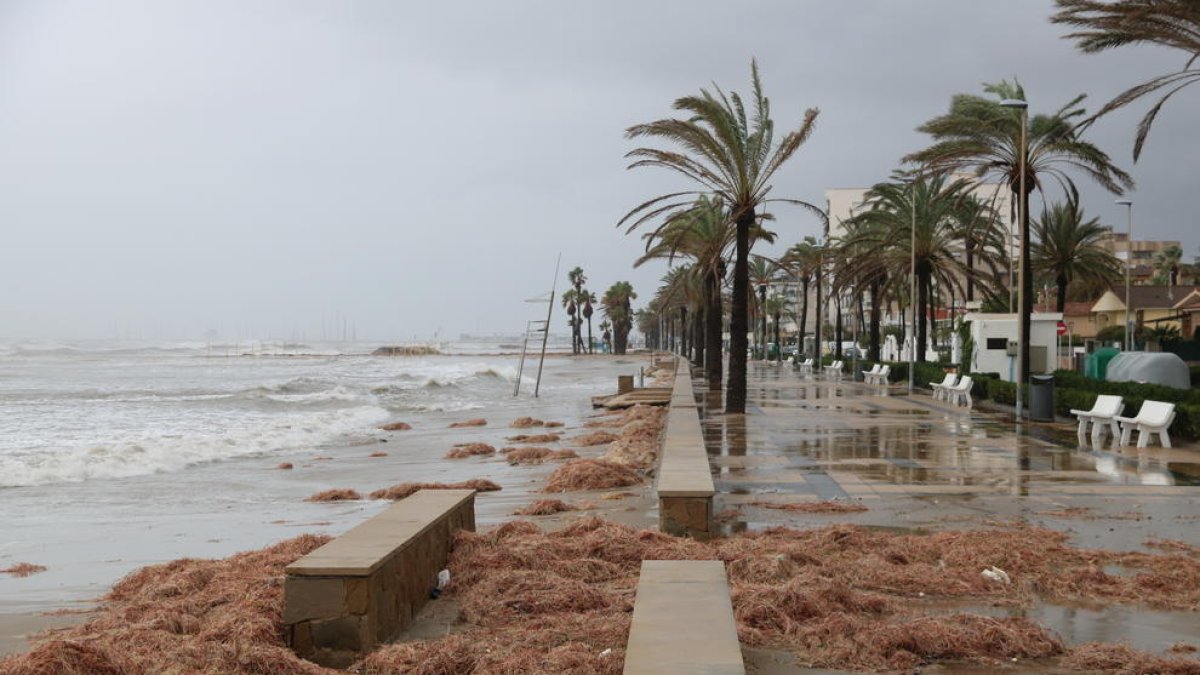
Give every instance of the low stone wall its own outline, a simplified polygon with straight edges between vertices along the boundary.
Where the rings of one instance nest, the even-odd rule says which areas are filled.
[[[664,532],[679,536],[689,536],[699,539],[706,539],[716,535],[712,504],[715,491],[690,377],[690,368],[686,361],[679,359],[670,406],[668,412],[657,482],[660,528]]]
[[[711,675],[741,675],[745,673],[724,563],[720,561],[673,561],[647,560],[642,562],[625,658],[624,675],[693,675],[699,673]]]
[[[396,503],[378,515],[286,567],[283,619],[288,644],[302,657],[329,667],[344,668],[402,631],[430,597],[439,571],[446,567],[454,531],[475,529],[474,490],[424,490]]]

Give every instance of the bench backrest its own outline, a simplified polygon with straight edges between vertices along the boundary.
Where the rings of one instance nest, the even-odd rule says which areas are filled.
[[[947,388],[955,386],[956,382],[958,378],[957,374],[953,373],[947,373],[942,381],[941,386]]]
[[[880,373],[881,368],[881,364],[877,363],[872,366],[871,370],[866,373],[872,375]]]
[[[881,369],[877,374],[880,378],[886,378],[890,373],[890,365],[884,365]]]
[[[1098,395],[1095,403],[1089,414],[1101,417],[1113,417],[1119,415],[1123,409],[1123,397],[1115,395]]]
[[[1137,419],[1140,423],[1155,426],[1165,426],[1170,424],[1173,420],[1175,404],[1170,403],[1146,400],[1139,411]]]
[[[973,380],[970,376],[963,376],[954,389],[958,391],[968,391],[971,389]]]

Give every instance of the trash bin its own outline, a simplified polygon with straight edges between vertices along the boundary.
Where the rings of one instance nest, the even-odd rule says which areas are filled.
[[[1031,379],[1030,392],[1030,408],[1029,415],[1031,420],[1049,422],[1054,421],[1055,404],[1054,399],[1054,375],[1032,375]]]

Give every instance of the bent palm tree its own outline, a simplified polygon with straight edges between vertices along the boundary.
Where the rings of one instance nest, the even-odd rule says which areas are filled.
[[[990,98],[967,94],[954,95],[948,113],[923,123],[917,130],[933,136],[934,145],[905,157],[904,161],[915,162],[938,174],[971,169],[980,178],[989,176],[1008,184],[1012,193],[1022,200],[1021,242],[1030,242],[1028,207],[1030,193],[1035,190],[1044,192],[1044,182],[1052,180],[1060,185],[1072,200],[1078,201],[1078,192],[1067,169],[1083,172],[1112,193],[1119,194],[1133,186],[1133,180],[1095,145],[1082,139],[1077,121],[1087,113],[1080,105],[1086,95],[1079,95],[1051,114],[1030,114],[1028,122],[1027,142],[1024,148],[1026,193],[1020,195],[1022,149],[1021,140],[1021,112],[1001,105],[1002,100],[1026,100],[1019,82],[1002,82],[983,87]],[[1033,295],[1032,277],[1029,256],[1025,256],[1023,270],[1022,307],[1018,308],[1022,349],[1019,381],[1026,382],[1029,374],[1030,318]]]
[[[1164,92],[1142,119],[1137,128],[1133,153],[1134,162],[1138,160],[1153,122],[1166,101],[1183,88],[1200,80],[1200,69],[1192,67],[1200,53],[1200,4],[1194,0],[1119,0],[1115,2],[1102,2],[1095,0],[1055,0],[1059,11],[1050,18],[1053,23],[1066,24],[1082,29],[1063,37],[1076,40],[1076,48],[1088,54],[1130,45],[1154,44],[1181,50],[1189,56],[1181,71],[1159,76],[1125,90],[1100,109],[1091,119],[1095,119],[1152,93]]]
[[[632,209],[617,225],[629,223],[628,232],[652,219],[691,208],[693,198],[705,194],[717,195],[727,206],[736,228],[729,369],[726,400],[726,413],[744,413],[746,394],[748,260],[751,246],[751,230],[758,220],[759,212],[768,202],[779,201],[814,207],[798,200],[768,198],[772,177],[811,135],[818,112],[815,108],[807,110],[801,125],[776,144],[768,99],[763,95],[757,64],[752,62],[752,116],[748,116],[741,97],[735,93],[728,95],[715,86],[715,94],[703,89],[698,96],[688,96],[676,100],[673,107],[689,116],[685,119],[664,119],[631,127],[626,132],[627,138],[653,137],[682,148],[682,151],[640,147],[626,154],[633,160],[629,167],[659,167],[678,172],[703,188],[670,193],[647,201]]]
[[[1052,204],[1033,226],[1038,241],[1031,245],[1030,255],[1035,272],[1054,281],[1057,290],[1055,311],[1062,312],[1065,306],[1068,286],[1076,281],[1092,284],[1113,283],[1121,277],[1119,262],[1101,243],[1107,230],[1100,225],[1097,218],[1084,222],[1082,211],[1074,202]]]
[[[696,272],[702,277],[704,303],[703,307],[704,321],[705,368],[710,388],[719,389],[723,370],[721,345],[723,313],[721,289],[725,275],[729,253],[736,240],[736,230],[721,200],[701,196],[694,204],[692,208],[672,214],[656,229],[643,235],[646,242],[646,252],[633,265],[637,267],[652,259],[666,258],[669,262],[678,256],[687,257],[694,261]],[[757,225],[751,230],[751,241],[773,242],[776,235]]]

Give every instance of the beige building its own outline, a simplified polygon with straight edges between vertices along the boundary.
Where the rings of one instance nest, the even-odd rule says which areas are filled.
[[[1191,336],[1197,325],[1197,320],[1200,316],[1200,289],[1189,287],[1152,286],[1134,286],[1130,288],[1130,313],[1135,325],[1151,327],[1174,327],[1186,338]],[[1112,326],[1123,326],[1126,314],[1124,288],[1107,291],[1092,307],[1091,311],[1096,318],[1097,331]]]
[[[1118,232],[1110,226],[1101,241],[1101,245],[1111,252],[1119,260],[1129,268],[1132,283],[1140,285],[1150,284],[1155,274],[1154,264],[1157,254],[1171,247],[1181,247],[1181,241],[1163,240],[1141,240],[1135,239],[1131,241],[1127,232]]]

